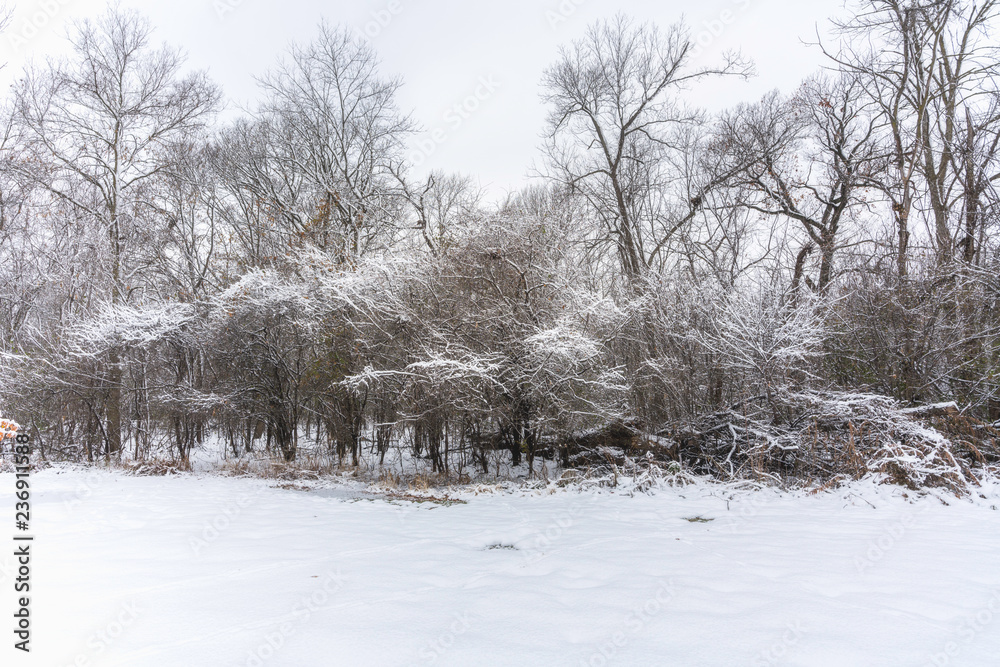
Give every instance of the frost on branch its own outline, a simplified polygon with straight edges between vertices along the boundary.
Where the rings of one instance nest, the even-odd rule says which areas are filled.
[[[77,353],[81,355],[96,355],[113,348],[142,348],[154,345],[161,341],[177,336],[198,317],[197,308],[191,304],[167,303],[151,305],[147,307],[122,305],[110,306],[94,318],[79,324],[72,333]]]
[[[942,486],[961,493],[979,484],[979,480],[991,471],[995,474],[1000,463],[1000,432],[995,427],[961,413],[951,404],[906,409],[896,400],[882,395],[835,392],[781,392],[773,398],[779,417],[754,405],[753,399],[731,409],[700,417],[689,424],[663,432],[680,442],[680,458],[697,471],[728,477],[767,477],[831,482],[875,475],[886,481],[916,489],[929,486]]]
[[[771,286],[751,286],[747,288],[738,288],[717,298],[708,304],[705,315],[708,326],[692,334],[693,340],[717,357],[718,363],[734,372],[745,373],[767,393],[788,382],[796,372],[806,371],[810,362],[822,354],[822,345],[829,335],[823,317],[822,304],[818,298],[804,298],[790,302],[780,290]]]

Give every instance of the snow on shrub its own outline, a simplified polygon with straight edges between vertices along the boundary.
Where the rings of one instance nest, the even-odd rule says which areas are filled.
[[[729,478],[779,477],[824,482],[875,475],[881,480],[913,488],[940,486],[961,493],[977,485],[1000,461],[1000,433],[990,425],[963,415],[954,404],[906,408],[893,398],[874,394],[807,391],[776,393],[770,410],[754,405],[753,399],[732,409],[701,417],[686,427],[673,429],[670,434],[681,443],[681,459],[696,471]]]
[[[198,317],[195,305],[183,303],[157,303],[145,306],[116,305],[107,307],[91,319],[85,320],[72,329],[70,338],[79,355],[101,354],[109,349],[119,347],[147,347],[177,334]]]

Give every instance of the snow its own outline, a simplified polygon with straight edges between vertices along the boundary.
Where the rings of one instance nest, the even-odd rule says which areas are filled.
[[[445,504],[375,496],[357,484],[331,484],[308,491],[273,481],[201,475],[138,477],[103,471],[56,467],[33,474],[33,654],[14,652],[9,629],[0,652],[2,665],[246,666],[577,665],[880,665],[1000,665],[1000,487],[988,487],[972,499],[930,495],[917,499],[898,488],[862,482],[826,493],[741,490],[709,483],[662,489],[651,495],[549,488],[536,492],[451,493],[462,501]],[[14,602],[10,549],[0,559],[0,611],[10,620]],[[13,477],[1,474],[0,503],[13,512]]]

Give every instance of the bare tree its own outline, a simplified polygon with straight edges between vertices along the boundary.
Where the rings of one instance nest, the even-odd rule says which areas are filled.
[[[960,152],[975,162],[969,147],[977,142],[977,136],[990,136],[1000,119],[993,110],[997,93],[998,51],[988,38],[1000,10],[997,1],[969,2],[962,0],[864,0],[851,19],[836,24],[845,38],[839,51],[824,50],[836,66],[857,76],[871,99],[879,106],[885,122],[887,151],[891,167],[881,187],[891,202],[897,230],[897,273],[906,277],[913,211],[926,210],[930,236],[940,265],[951,261],[957,241],[965,247],[963,257],[973,257],[980,197],[983,193],[983,178],[970,176],[971,162],[960,164],[956,157]],[[986,151],[991,161],[995,148]],[[979,157],[985,146],[979,142]]]
[[[298,199],[274,198],[273,204],[295,231],[307,237],[322,248],[335,249],[344,259],[358,256],[392,240],[401,203],[392,173],[399,161],[405,137],[414,128],[411,120],[397,109],[396,97],[401,81],[380,77],[377,58],[369,43],[346,28],[336,28],[322,22],[318,37],[309,44],[292,46],[288,59],[259,79],[266,98],[255,116],[259,121],[270,125],[268,155],[285,177],[302,178],[306,196]]]
[[[475,185],[472,177],[435,171],[429,174],[423,182],[417,185],[410,184],[403,173],[397,173],[403,196],[412,208],[416,217],[414,229],[419,230],[422,239],[432,254],[440,254],[442,244],[447,242],[449,230],[454,223],[463,218],[468,219],[481,205],[484,193],[482,189]]]
[[[134,260],[141,246],[144,232],[159,219],[148,185],[169,166],[165,150],[172,143],[200,127],[218,104],[219,93],[202,72],[181,76],[182,57],[174,49],[152,47],[149,21],[132,11],[111,10],[95,22],[87,20],[77,25],[71,39],[73,54],[69,60],[49,62],[44,68],[29,69],[15,90],[18,118],[24,144],[38,162],[29,162],[20,170],[23,176],[36,182],[102,230],[105,238],[104,275],[105,303],[113,307],[129,302],[140,281]],[[113,347],[106,357],[106,437],[108,454],[117,454],[121,447],[122,351]]]
[[[283,139],[275,136],[277,129],[267,122],[249,119],[240,119],[220,132],[212,153],[212,160],[218,179],[218,212],[229,233],[225,253],[234,274],[251,267],[267,267],[280,264],[291,247],[301,244],[305,238],[302,216],[297,212],[312,206],[303,202],[309,197],[302,175],[284,170],[274,156],[273,146],[282,144]]]
[[[805,258],[814,249],[819,248],[821,260],[815,288],[822,292],[827,290],[833,277],[833,264],[843,223],[853,210],[862,206],[865,188],[874,182],[881,172],[882,159],[876,142],[877,116],[870,111],[856,79],[848,76],[832,81],[819,77],[808,80],[792,98],[784,99],[773,92],[757,104],[740,106],[734,113],[725,114],[720,122],[718,149],[738,173],[732,180],[748,193],[743,205],[768,216],[779,216],[796,221],[808,238],[796,264],[795,283],[801,278]]]
[[[634,284],[666,248],[676,231],[694,216],[701,202],[702,193],[685,191],[679,206],[667,190],[676,182],[676,172],[667,165],[684,161],[675,154],[692,148],[683,131],[702,122],[699,112],[686,108],[677,96],[686,85],[713,75],[748,75],[751,69],[738,56],[730,55],[719,67],[694,67],[691,62],[692,45],[682,24],[675,25],[663,32],[651,24],[638,24],[621,15],[591,27],[584,38],[561,52],[559,62],[547,70],[544,77],[545,101],[550,107],[546,148],[549,175],[584,197],[601,223],[603,240],[616,249],[623,274]]]
[[[959,182],[962,199],[961,223],[955,233],[958,239],[957,245],[961,250],[961,258],[966,263],[981,266],[985,261],[984,251],[987,245],[987,235],[991,214],[995,220],[997,197],[995,183],[1000,180],[1000,100],[1000,92],[993,91],[987,105],[981,105],[974,111],[967,107],[961,124],[956,132],[956,148],[952,153],[953,169]]]

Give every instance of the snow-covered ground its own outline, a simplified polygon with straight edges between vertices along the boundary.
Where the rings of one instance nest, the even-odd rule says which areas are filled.
[[[558,492],[461,495],[465,503],[446,504],[374,499],[345,486],[307,491],[273,488],[274,482],[196,475],[162,478],[51,468],[33,475],[33,653],[14,652],[11,630],[4,626],[0,664],[54,667],[114,665],[133,667],[503,665],[811,665],[995,665],[1000,663],[1000,493],[996,486],[974,500],[904,499],[901,489],[861,484],[823,494],[734,491],[711,484],[662,489],[654,495]],[[4,546],[0,560],[0,604],[8,627],[14,605],[12,549]],[[0,504],[13,519],[13,477],[0,474]]]

